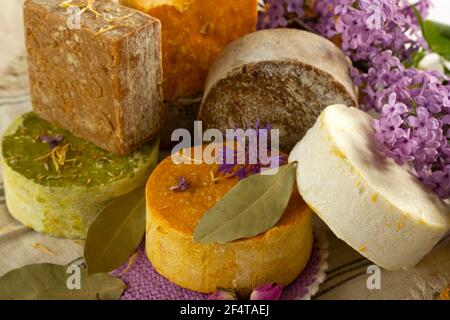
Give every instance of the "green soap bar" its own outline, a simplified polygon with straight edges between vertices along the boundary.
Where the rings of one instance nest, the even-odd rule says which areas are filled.
[[[85,238],[88,227],[98,212],[111,200],[144,185],[157,162],[159,145],[158,141],[150,142],[128,156],[113,155],[89,142],[74,136],[67,131],[39,118],[33,113],[27,113],[17,119],[7,130],[2,139],[2,163],[6,200],[9,211],[17,220],[39,232],[66,238]],[[56,147],[49,144],[47,138],[59,137]]]
[[[105,185],[114,180],[130,177],[146,162],[153,151],[154,144],[146,144],[142,148],[127,156],[117,156],[109,153],[89,142],[74,136],[67,131],[39,118],[32,112],[24,115],[10,127],[3,138],[2,147],[2,155],[8,166],[28,179],[40,184],[48,186],[60,187],[78,185]],[[50,145],[41,141],[43,136],[52,137],[62,136],[63,140],[58,144],[60,147],[69,144],[69,148],[63,168],[58,173],[50,156],[45,157],[51,153]]]

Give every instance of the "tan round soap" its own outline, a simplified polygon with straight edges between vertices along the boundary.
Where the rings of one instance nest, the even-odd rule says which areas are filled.
[[[274,282],[285,286],[293,281],[303,270],[309,258],[313,240],[311,211],[295,190],[282,218],[278,224],[266,232],[255,237],[237,240],[222,244],[217,243],[205,244],[194,242],[193,232],[200,218],[239,181],[235,178],[223,178],[213,181],[212,175],[219,177],[216,165],[202,164],[187,164],[175,165],[169,156],[159,164],[150,177],[146,187],[147,212],[146,250],[148,258],[159,273],[174,283],[188,289],[206,293],[214,292],[218,287],[233,289],[242,294],[247,294],[258,285]],[[179,177],[185,177],[191,187],[185,191],[172,191],[170,187],[178,184]]]

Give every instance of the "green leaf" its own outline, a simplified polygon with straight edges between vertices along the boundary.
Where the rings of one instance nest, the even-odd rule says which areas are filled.
[[[89,228],[84,248],[84,256],[87,267],[88,273],[91,274],[102,272],[109,272],[115,269],[128,260],[128,258],[136,249],[140,243],[145,233],[145,191],[142,187],[130,193],[113,200],[99,213]]]
[[[446,59],[450,58],[450,25],[447,25],[429,20],[424,21],[419,12],[413,4],[411,7],[415,14],[418,20],[423,36],[427,42],[430,48],[433,52],[437,53]]]
[[[295,162],[278,168],[277,174],[267,175],[257,174],[244,179],[234,186],[215,206],[208,210],[198,223],[194,231],[194,240],[201,243],[210,243],[215,242],[224,243],[242,238],[252,237],[264,232],[276,225],[284,213],[292,193],[295,176]]]
[[[123,281],[108,274],[87,275],[85,268],[79,267],[75,267],[79,271],[75,271],[68,270],[66,266],[45,263],[43,264],[33,264],[11,271],[0,278],[0,300],[30,300],[34,299],[47,300],[118,300],[126,286]],[[79,289],[70,290],[67,284],[78,283],[71,277],[79,276],[80,284]]]
[[[415,5],[412,5],[410,6],[414,13],[419,23],[419,25],[422,31],[423,34],[425,28],[423,19],[420,13],[417,9]],[[424,36],[425,38],[425,35]]]
[[[446,63],[443,63],[444,73],[448,76],[450,76],[450,69],[444,64]]]
[[[412,54],[411,58],[404,62],[405,67],[409,68],[414,67],[415,69],[426,55],[426,51],[421,49]]]
[[[432,51],[439,54],[445,58],[450,55],[450,26],[432,21],[427,19],[424,23],[424,36],[428,43]]]

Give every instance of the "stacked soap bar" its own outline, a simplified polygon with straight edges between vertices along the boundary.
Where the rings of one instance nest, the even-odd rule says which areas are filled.
[[[56,124],[110,152],[119,155],[128,154],[156,136],[161,126],[163,113],[161,44],[161,27],[159,21],[147,15],[111,1],[92,1],[30,0],[25,3],[24,14],[30,85],[33,110],[42,118]]]
[[[164,94],[165,100],[173,102],[181,98],[192,97],[203,92],[204,84],[209,70],[214,61],[226,45],[245,34],[255,31],[257,20],[257,0],[139,0],[120,0],[122,4],[141,10],[160,20],[162,24],[162,37],[164,80]]]
[[[90,224],[102,208],[113,199],[129,192],[143,185],[155,166],[158,158],[158,140],[151,142],[126,156],[118,156],[105,151],[85,140],[76,137],[65,130],[37,117],[33,112],[21,116],[7,129],[1,141],[2,147],[0,160],[4,181],[7,207],[12,216],[25,225],[37,231],[54,236],[68,238],[85,238]]]

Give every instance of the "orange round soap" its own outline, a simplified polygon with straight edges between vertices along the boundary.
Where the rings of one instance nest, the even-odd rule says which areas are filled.
[[[238,182],[237,178],[220,177],[217,171],[217,165],[205,164],[175,164],[169,156],[159,164],[150,177],[146,189],[147,210],[146,249],[148,258],[159,273],[174,283],[188,289],[206,293],[214,292],[218,287],[236,290],[240,294],[248,294],[253,288],[265,283],[275,283],[286,285],[293,281],[303,270],[310,256],[313,240],[311,211],[295,190],[285,212],[278,224],[266,232],[255,237],[237,240],[222,244],[217,243],[205,244],[194,242],[193,232],[200,218]],[[172,191],[171,187],[177,185],[180,177],[184,177],[191,187],[184,191]]]

